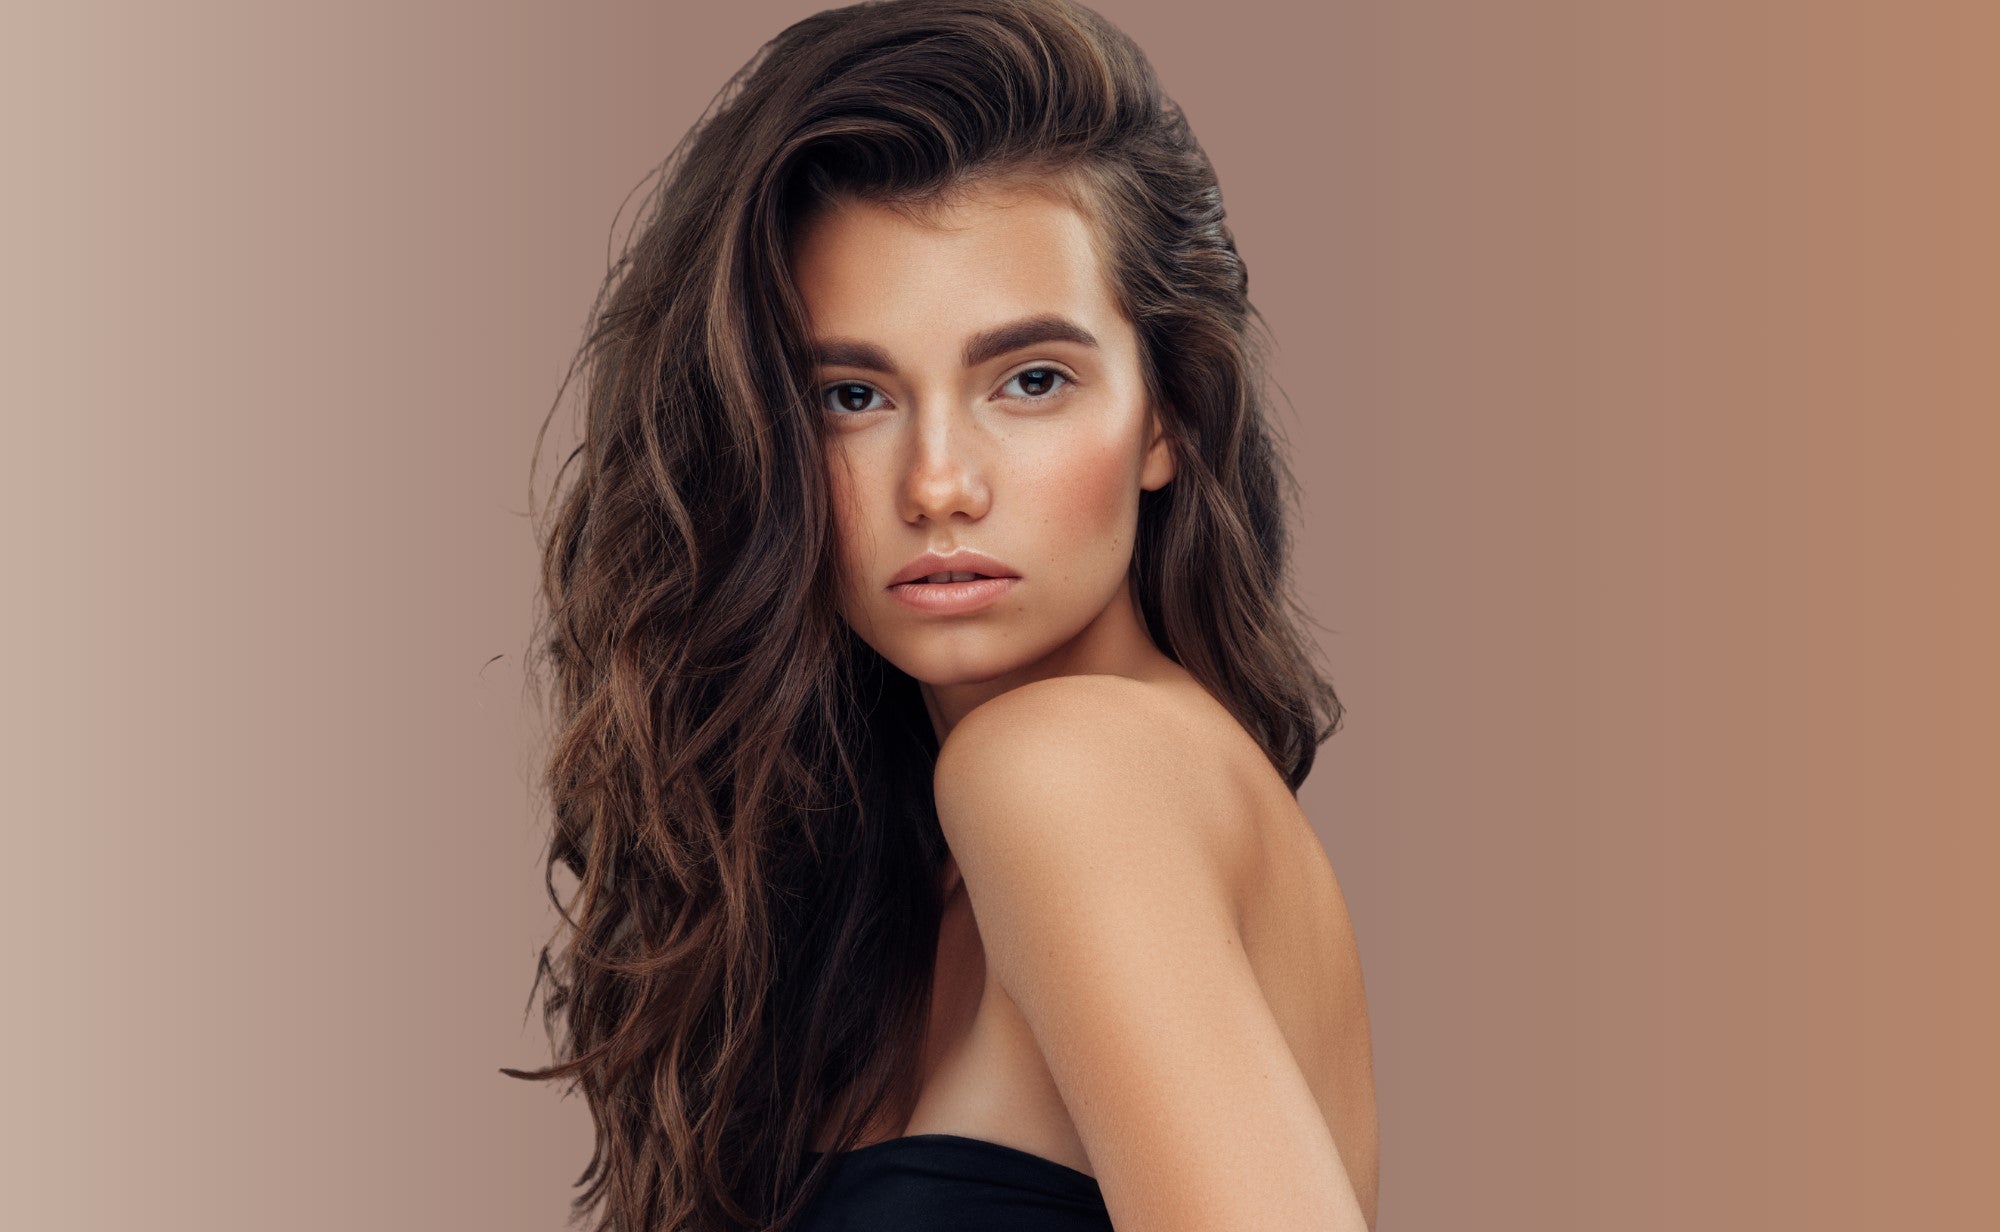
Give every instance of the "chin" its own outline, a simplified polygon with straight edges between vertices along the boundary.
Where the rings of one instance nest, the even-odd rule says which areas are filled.
[[[936,687],[983,683],[1006,675],[1029,665],[1039,658],[1039,654],[1025,653],[1017,646],[994,645],[996,638],[974,636],[955,636],[948,629],[897,640],[897,644],[876,648],[888,662],[918,681]]]
[[[1024,665],[1015,658],[906,650],[884,658],[919,682],[937,687],[982,683],[1002,676]]]

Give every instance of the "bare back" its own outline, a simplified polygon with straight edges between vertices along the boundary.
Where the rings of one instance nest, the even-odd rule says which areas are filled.
[[[1224,758],[1248,828],[1252,852],[1240,917],[1245,955],[1330,1128],[1367,1220],[1374,1225],[1378,1182],[1377,1118],[1370,1038],[1357,946],[1343,896],[1320,842],[1284,783],[1258,746],[1228,712],[1193,681],[1157,681]],[[1025,1018],[987,971],[976,922],[954,863],[948,862],[921,1093],[906,1125],[873,1125],[860,1145],[913,1134],[945,1133],[1002,1143],[1091,1174],[1089,1160]],[[815,1146],[825,1150],[830,1123]]]

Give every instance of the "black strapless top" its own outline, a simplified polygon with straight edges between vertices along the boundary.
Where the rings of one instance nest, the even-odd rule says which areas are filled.
[[[796,1232],[1114,1232],[1097,1180],[1088,1174],[1040,1156],[994,1142],[952,1134],[928,1133],[884,1140],[841,1153],[827,1185],[796,1226]]]

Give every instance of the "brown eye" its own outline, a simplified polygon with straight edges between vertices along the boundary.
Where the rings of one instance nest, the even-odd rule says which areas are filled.
[[[1030,400],[1039,400],[1047,397],[1060,387],[1057,382],[1069,383],[1071,379],[1060,370],[1050,367],[1033,367],[1022,371],[1009,380],[1008,386],[1020,383],[1023,388],[1023,395]]]
[[[828,386],[822,392],[822,409],[844,411],[852,413],[875,409],[867,404],[878,393],[873,387],[860,382],[845,382]],[[827,405],[829,395],[838,405]]]

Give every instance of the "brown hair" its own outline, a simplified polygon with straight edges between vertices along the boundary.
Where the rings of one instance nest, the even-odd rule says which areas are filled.
[[[1151,637],[1236,715],[1295,792],[1342,716],[1287,593],[1286,474],[1264,416],[1264,345],[1211,166],[1137,46],[1092,10],[1060,0],[890,0],[826,10],[794,24],[764,46],[657,171],[661,180],[601,291],[570,378],[585,373],[583,439],[560,468],[544,542],[543,615],[535,636],[554,682],[554,743],[546,767],[554,820],[545,878],[565,946],[542,951],[534,987],[552,981],[543,1012],[559,1063],[511,1077],[572,1080],[589,1102],[597,1137],[571,1223],[595,1210],[594,1232],[784,1228],[824,1182],[825,1168],[805,1169],[816,1127],[835,1115],[843,1151],[884,1113],[906,1116],[915,1101],[946,853],[929,790],[937,743],[914,681],[857,639],[836,613],[837,557],[803,312],[786,264],[788,236],[811,211],[845,194],[917,211],[981,182],[1022,178],[1072,199],[1097,228],[1120,305],[1138,331],[1144,378],[1178,454],[1175,480],[1142,496],[1132,568]],[[555,888],[558,865],[578,879],[567,904]]]

